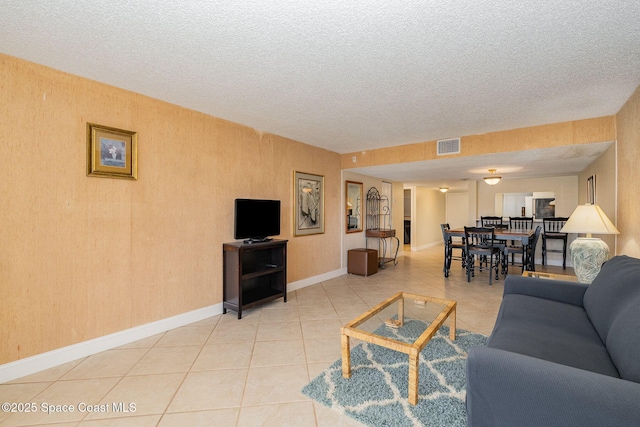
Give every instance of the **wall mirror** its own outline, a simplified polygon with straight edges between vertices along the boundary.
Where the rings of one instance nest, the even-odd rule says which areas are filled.
[[[362,211],[363,189],[363,182],[346,181],[346,233],[360,232],[363,230],[362,223]]]

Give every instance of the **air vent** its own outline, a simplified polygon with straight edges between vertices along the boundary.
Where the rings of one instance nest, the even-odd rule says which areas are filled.
[[[452,138],[437,141],[437,155],[460,154],[460,137],[456,138]]]

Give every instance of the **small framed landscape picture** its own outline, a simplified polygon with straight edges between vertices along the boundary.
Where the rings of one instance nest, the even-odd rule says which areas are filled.
[[[294,175],[294,236],[299,236],[324,233],[324,176],[305,173],[296,171]]]
[[[93,176],[137,180],[137,133],[90,123],[87,123],[87,176]]]

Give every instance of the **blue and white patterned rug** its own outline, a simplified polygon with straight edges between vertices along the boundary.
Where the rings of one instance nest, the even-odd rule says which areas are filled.
[[[465,393],[466,382],[465,369],[467,353],[471,347],[485,345],[486,336],[457,329],[455,342],[449,339],[449,328],[444,325],[421,352],[419,368],[419,401],[415,406],[408,403],[408,355],[367,343],[360,344],[351,348],[351,378],[343,379],[341,359],[339,359],[301,390],[304,394],[332,409],[349,416],[369,426],[448,426],[466,426]],[[383,326],[375,332],[380,335],[391,336],[399,340],[408,341],[416,338],[425,328],[420,320],[408,320],[403,327],[396,330]]]

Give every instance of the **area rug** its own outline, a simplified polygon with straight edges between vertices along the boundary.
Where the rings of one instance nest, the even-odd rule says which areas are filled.
[[[486,336],[457,329],[455,341],[449,340],[449,328],[444,325],[421,352],[419,368],[419,401],[415,406],[408,403],[408,355],[367,343],[359,344],[351,349],[351,378],[343,379],[341,359],[338,360],[302,389],[304,394],[330,408],[370,426],[413,426],[466,426],[465,391],[466,384],[465,371],[467,352],[472,347],[482,345],[486,342]],[[404,327],[396,330],[383,325],[375,333],[406,341],[415,339],[425,328],[420,320],[408,320]]]

